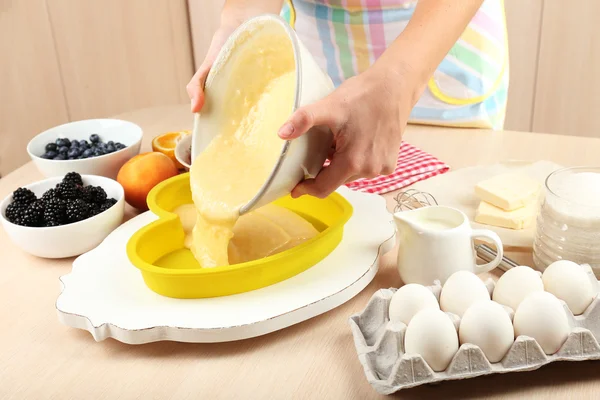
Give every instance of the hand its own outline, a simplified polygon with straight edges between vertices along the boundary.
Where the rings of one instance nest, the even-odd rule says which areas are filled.
[[[403,133],[411,110],[418,98],[418,90],[413,90],[406,75],[397,71],[391,71],[375,64],[372,68],[357,76],[347,80],[328,96],[313,104],[299,108],[281,128],[278,133],[282,139],[291,139],[298,138],[314,126],[328,126],[334,134],[334,143],[329,166],[323,168],[315,178],[304,180],[292,192],[293,198],[306,194],[322,198],[326,197],[343,184],[361,178],[373,178],[379,175],[391,174],[395,169]]]
[[[203,62],[186,87],[189,96],[191,101],[191,111],[195,113],[200,111],[204,103],[204,85],[209,72],[214,62],[222,47],[231,34],[239,25],[239,23],[230,23],[228,24],[222,24],[213,37],[207,54]]]

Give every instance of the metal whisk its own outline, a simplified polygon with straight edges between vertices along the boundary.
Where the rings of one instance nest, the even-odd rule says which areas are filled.
[[[429,193],[420,191],[416,189],[407,189],[409,190],[399,192],[394,199],[397,203],[394,208],[394,212],[398,212],[417,209],[418,208],[438,205],[438,203],[434,196]],[[494,259],[497,253],[494,249],[484,244],[480,244],[475,246],[476,253],[478,257],[487,262],[489,262]],[[504,256],[498,267],[500,270],[506,271],[519,265],[519,264]]]
[[[408,189],[408,190],[400,192],[396,195],[395,199],[397,204],[394,209],[394,212],[409,210],[429,206],[438,205],[437,201],[430,193],[424,192],[414,189]]]

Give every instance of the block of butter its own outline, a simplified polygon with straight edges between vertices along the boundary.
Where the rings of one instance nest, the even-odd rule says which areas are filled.
[[[533,200],[525,206],[512,211],[506,211],[484,201],[482,201],[477,209],[475,217],[475,221],[482,224],[517,230],[525,229],[532,225],[535,219],[537,210],[537,203]]]
[[[482,200],[506,211],[512,211],[523,207],[536,200],[541,186],[540,183],[524,175],[515,173],[508,173],[499,175],[483,181],[476,185],[475,190],[476,195]]]

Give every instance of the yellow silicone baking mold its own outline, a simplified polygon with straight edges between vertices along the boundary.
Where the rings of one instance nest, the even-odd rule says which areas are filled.
[[[320,232],[317,236],[289,250],[261,259],[233,265],[210,268],[201,268],[191,252],[184,245],[184,232],[180,219],[172,211],[179,206],[192,203],[188,172],[165,181],[158,185],[149,193],[147,201],[150,209],[159,219],[143,227],[132,236],[127,245],[127,254],[132,264],[140,270],[145,283],[153,291],[164,296],[176,298],[202,298],[223,296],[250,291],[271,285],[296,275],[315,265],[335,249],[342,239],[344,226],[353,213],[352,205],[337,192],[324,199],[307,196],[294,199],[288,196],[277,200],[275,204],[285,207],[301,216],[311,223]]]

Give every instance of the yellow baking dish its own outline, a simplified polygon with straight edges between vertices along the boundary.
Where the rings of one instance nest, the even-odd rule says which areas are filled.
[[[184,231],[179,217],[171,211],[179,206],[192,203],[188,172],[165,181],[155,187],[150,193],[147,200],[150,210],[157,215],[159,219],[143,227],[132,236],[127,245],[127,253],[132,264],[140,270],[146,285],[156,293],[172,298],[202,298],[222,296],[245,292],[265,287],[292,277],[316,264],[332,252],[342,239],[344,226],[351,216],[353,211],[351,204],[339,194],[335,193],[324,199],[306,196],[296,199],[285,197],[274,203],[285,207],[301,216],[311,223],[320,232],[317,236],[293,248],[271,256],[249,262],[213,268],[201,268],[191,252],[184,245]]]

